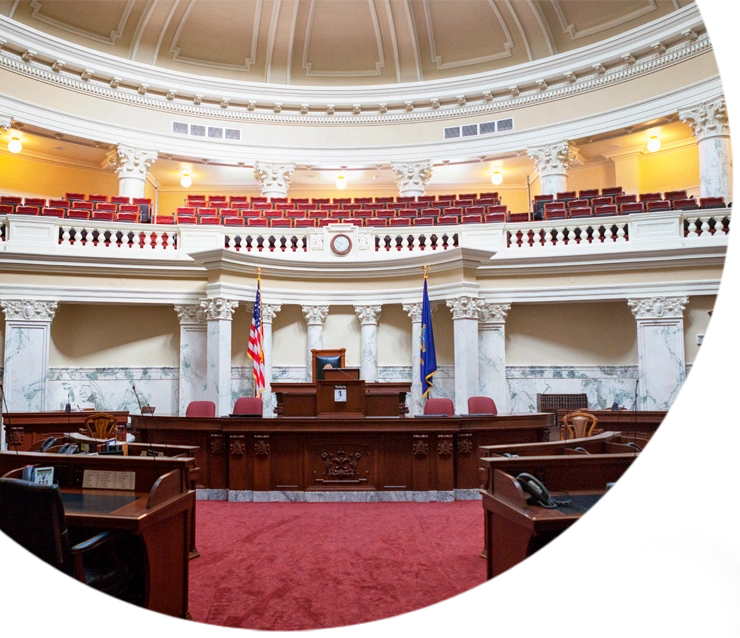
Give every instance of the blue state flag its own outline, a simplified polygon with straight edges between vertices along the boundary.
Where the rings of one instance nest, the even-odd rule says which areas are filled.
[[[427,284],[427,280],[425,277],[424,282],[421,325],[420,353],[421,375],[421,382],[422,396],[425,398],[433,387],[432,378],[437,372],[437,366],[433,333],[431,315],[431,308],[428,295]]]

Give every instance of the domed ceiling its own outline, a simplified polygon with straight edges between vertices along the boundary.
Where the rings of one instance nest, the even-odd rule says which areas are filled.
[[[368,85],[428,81],[491,71],[555,55],[604,40],[693,4],[691,0],[23,0],[0,0],[0,14],[53,36],[115,56],[178,71],[213,77],[288,85]]]

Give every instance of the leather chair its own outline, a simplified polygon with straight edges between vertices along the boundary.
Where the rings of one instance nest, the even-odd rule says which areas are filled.
[[[116,432],[116,418],[110,414],[104,413],[95,413],[85,418],[84,423],[86,431],[81,432],[95,439],[106,439],[115,438]]]
[[[263,403],[261,397],[239,397],[236,402],[233,409],[233,415],[262,416],[263,412]]]
[[[431,398],[426,401],[424,409],[424,415],[445,416],[454,416],[454,404],[452,400],[448,398]]]
[[[497,409],[495,403],[492,398],[484,396],[477,396],[468,398],[468,414],[478,414],[497,415]]]
[[[594,429],[597,423],[597,419],[593,414],[577,411],[563,416],[563,433],[564,439],[580,438],[591,437],[594,433]]]
[[[115,551],[117,536],[106,531],[71,546],[61,494],[57,485],[39,485],[16,478],[0,478],[0,530],[24,548],[42,560],[70,576],[97,589],[127,601],[142,604],[141,583],[137,585],[134,573],[118,557]]]
[[[210,401],[193,401],[187,406],[185,417],[203,417],[208,418],[216,416],[216,406],[214,402]]]

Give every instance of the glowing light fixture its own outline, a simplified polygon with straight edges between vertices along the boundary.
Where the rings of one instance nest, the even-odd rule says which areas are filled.
[[[192,179],[189,174],[185,173],[182,177],[180,181],[182,187],[185,188],[189,188],[192,184]]]
[[[661,141],[657,135],[652,135],[649,139],[647,146],[648,151],[653,152],[657,152],[661,147]]]
[[[491,180],[492,184],[497,186],[503,183],[503,177],[500,171],[495,171],[492,175]]]
[[[12,153],[20,153],[22,149],[22,145],[18,137],[13,137],[8,144],[8,150]]]
[[[346,189],[347,185],[347,183],[346,179],[344,175],[340,175],[337,177],[336,184],[336,188],[340,190],[342,190]]]

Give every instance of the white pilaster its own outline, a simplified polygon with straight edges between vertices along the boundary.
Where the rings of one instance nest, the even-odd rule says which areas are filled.
[[[124,144],[120,144],[115,148],[107,153],[108,164],[115,166],[119,182],[119,196],[144,198],[146,177],[152,165],[158,159],[158,153],[153,150],[138,149]]]
[[[422,314],[422,302],[417,303],[404,304],[403,309],[411,319],[412,323],[411,365],[412,371],[412,382],[409,405],[409,415],[412,416],[423,414],[424,406],[424,401],[421,390],[420,347]]]
[[[179,391],[178,402],[180,416],[184,416],[189,403],[198,400],[205,400],[207,393],[207,333],[205,311],[200,305],[174,306],[179,319],[180,325]]]
[[[361,324],[361,378],[368,382],[378,380],[378,353],[377,334],[378,324],[381,312],[381,305],[373,306],[355,306],[356,315]]]
[[[29,300],[10,300],[0,302],[0,306],[5,314],[5,351],[3,385],[8,409],[12,412],[41,412],[50,408],[46,404],[46,381],[48,369],[50,338],[50,326],[57,310],[57,302],[49,302]],[[4,431],[1,446],[5,445]]]
[[[637,410],[666,410],[671,407],[685,379],[685,363],[683,317],[683,311],[689,297],[657,297],[628,300],[628,304],[636,318],[638,334],[638,360],[639,378],[638,401]]]
[[[511,403],[510,392],[506,376],[505,337],[505,324],[508,312],[511,308],[510,304],[486,303],[480,309],[480,315],[478,328],[479,360],[479,372],[480,394],[493,398],[499,413],[509,413],[511,409]]]
[[[262,395],[263,403],[263,417],[268,418],[274,417],[275,395],[271,392],[272,370],[272,332],[273,320],[278,312],[281,310],[281,305],[268,304],[262,303],[262,308],[261,313],[263,333],[263,348],[265,371],[265,380],[266,388]]]
[[[307,326],[307,365],[306,378],[307,382],[312,382],[312,349],[321,349],[323,346],[323,325],[329,311],[328,306],[311,306],[303,305],[302,310]]]
[[[216,416],[223,416],[231,413],[233,406],[231,391],[231,351],[232,317],[239,302],[221,298],[201,300],[200,306],[205,312],[207,324],[207,399],[216,402]]]
[[[541,178],[541,191],[543,195],[550,194],[555,195],[559,192],[567,191],[567,177],[568,171],[575,157],[577,150],[566,141],[527,149],[528,156],[534,160],[536,168]]]
[[[286,198],[291,182],[293,172],[296,166],[296,163],[278,163],[255,161],[254,175],[261,187],[261,194],[266,197],[275,198]]]
[[[732,202],[732,160],[729,125],[725,98],[723,96],[713,101],[701,104],[692,109],[688,109],[679,113],[679,118],[690,126],[697,140],[700,170],[700,189],[701,197],[724,197],[727,203]]]
[[[469,397],[478,395],[479,390],[478,322],[481,308],[485,303],[481,300],[467,296],[461,296],[454,299],[446,300],[447,306],[451,309],[454,327],[455,398],[455,414],[467,414],[468,410],[467,402]]]
[[[391,162],[391,167],[395,176],[400,197],[416,197],[424,195],[426,186],[432,175],[432,163],[429,159],[424,161],[406,162]]]

